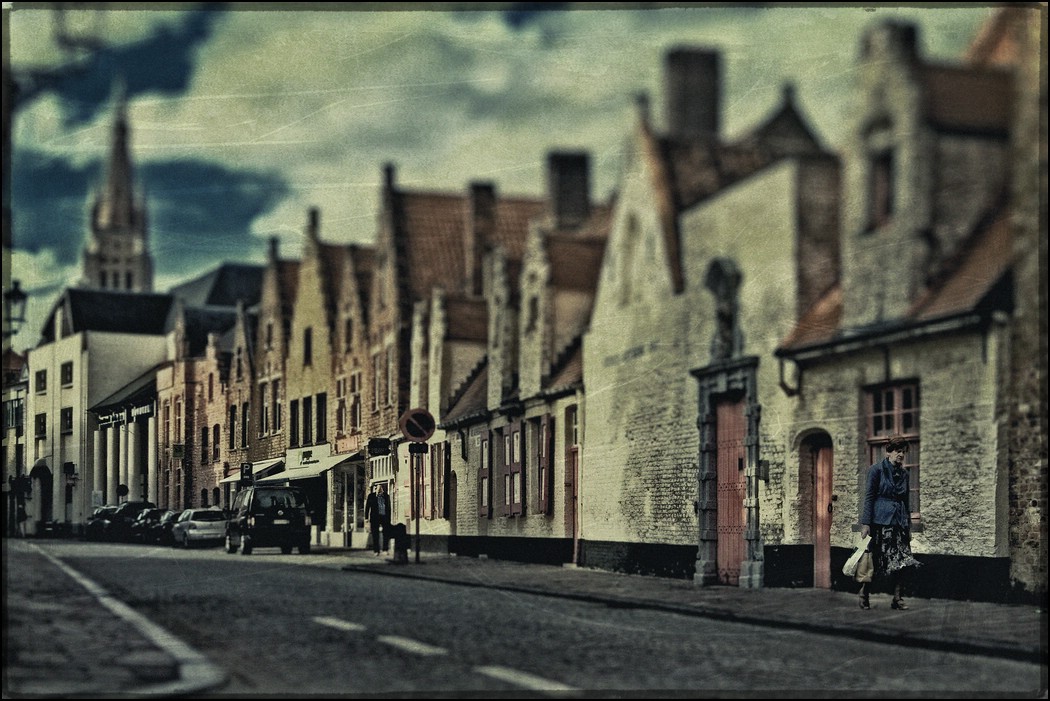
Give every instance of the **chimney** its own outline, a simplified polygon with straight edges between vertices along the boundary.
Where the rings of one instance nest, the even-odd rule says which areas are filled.
[[[496,195],[495,184],[488,182],[475,182],[470,185],[468,201],[467,228],[464,238],[464,249],[467,275],[466,282],[468,294],[481,294],[483,290],[482,262],[485,250],[495,234],[496,222]]]
[[[279,244],[279,238],[274,236],[269,238],[268,255],[268,262],[272,264],[277,262],[278,258]]]
[[[307,233],[310,239],[316,241],[318,240],[319,220],[319,209],[315,207],[311,207],[308,211],[308,216]]]
[[[717,137],[720,130],[720,57],[717,51],[695,48],[680,47],[668,51],[665,60],[665,86],[668,132],[672,138]]]
[[[556,228],[572,228],[583,225],[590,213],[589,155],[585,152],[553,152],[548,155],[548,180],[547,184],[549,212]]]
[[[862,41],[862,58],[866,60],[878,60],[891,56],[909,63],[917,60],[918,42],[918,31],[915,25],[890,20],[886,20],[872,27],[864,35]]]

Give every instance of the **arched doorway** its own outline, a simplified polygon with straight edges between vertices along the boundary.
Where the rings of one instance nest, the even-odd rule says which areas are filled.
[[[54,520],[53,501],[53,473],[44,460],[38,460],[31,470],[30,475],[34,500],[30,518],[34,532],[40,534],[43,530],[43,524]]]
[[[813,587],[818,588],[831,588],[830,549],[831,531],[834,503],[833,487],[834,465],[832,440],[827,433],[819,432],[807,436],[800,445],[799,453],[800,465],[799,485],[804,491],[802,503],[808,512],[803,522],[811,525],[810,532],[813,545]]]

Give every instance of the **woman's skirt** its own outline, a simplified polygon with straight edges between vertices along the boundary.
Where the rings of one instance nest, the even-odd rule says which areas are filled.
[[[873,527],[872,550],[876,574],[891,575],[907,568],[921,566],[920,562],[913,557],[910,545],[910,531],[897,526],[887,525],[877,525]]]

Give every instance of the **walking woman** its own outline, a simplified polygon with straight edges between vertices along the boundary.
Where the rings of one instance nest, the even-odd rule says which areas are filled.
[[[902,598],[902,580],[921,565],[912,555],[910,544],[911,527],[910,494],[910,475],[903,465],[909,446],[907,439],[894,435],[885,446],[886,457],[869,468],[861,508],[861,537],[872,536],[870,548],[876,576],[885,576],[893,585],[892,608],[898,610],[908,609]],[[861,609],[869,609],[869,583],[863,583],[859,593]]]

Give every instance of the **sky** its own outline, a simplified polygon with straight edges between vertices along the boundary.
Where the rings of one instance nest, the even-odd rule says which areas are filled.
[[[722,52],[722,131],[728,141],[758,125],[779,106],[786,82],[795,86],[798,106],[826,147],[839,151],[850,134],[854,73],[863,31],[883,19],[905,20],[919,26],[922,52],[929,60],[956,61],[994,9],[988,4],[827,6],[721,3],[475,3],[476,10],[445,10],[451,3],[354,3],[354,9],[332,9],[344,3],[298,3],[290,11],[246,3],[81,3],[99,8],[67,15],[69,30],[104,42],[73,67],[52,41],[53,14],[41,3],[7,3],[10,59],[21,90],[12,131],[13,276],[29,294],[28,322],[13,344],[23,350],[36,344],[41,324],[63,287],[79,282],[90,195],[104,172],[118,90],[127,94],[132,159],[140,191],[146,194],[156,291],[164,291],[224,262],[264,263],[268,239],[278,237],[283,257],[297,257],[309,208],[319,208],[321,239],[335,243],[371,243],[374,239],[383,166],[393,163],[399,187],[464,194],[472,181],[491,181],[502,195],[535,196],[543,194],[545,156],[555,149],[587,150],[591,158],[593,199],[604,202],[615,192],[637,94],[648,94],[656,126],[663,128],[662,56],[670,47],[693,44]]]

